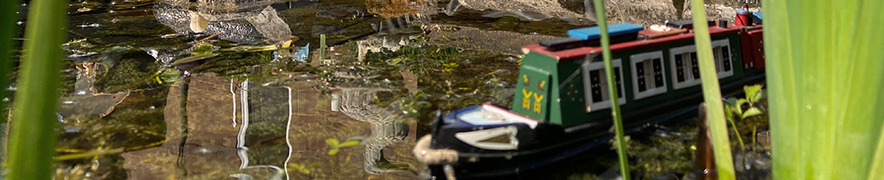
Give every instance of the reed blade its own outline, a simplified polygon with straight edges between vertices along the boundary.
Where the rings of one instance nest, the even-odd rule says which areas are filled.
[[[762,2],[763,7],[776,10],[765,12],[765,27],[764,40],[768,86],[774,179],[881,179],[884,175],[881,171],[884,164],[884,140],[882,134],[884,130],[884,112],[880,110],[884,102],[881,91],[884,86],[884,43],[884,34],[880,33],[884,26],[880,19],[884,14],[884,0],[831,1],[810,3],[798,0],[767,0]]]
[[[735,175],[727,128],[727,123],[724,116],[724,109],[721,98],[721,93],[717,76],[711,45],[711,41],[708,26],[703,26],[700,24],[707,24],[705,8],[703,0],[693,0],[691,5],[693,24],[698,25],[694,27],[695,42],[699,61],[700,76],[708,78],[701,78],[704,101],[707,107],[706,117],[709,123],[716,166],[719,179],[724,180],[731,180],[735,179]]]
[[[24,57],[22,61],[18,79],[18,90],[15,96],[13,118],[9,143],[9,154],[8,165],[10,169],[9,179],[50,179],[52,172],[52,159],[55,154],[58,133],[54,130],[57,125],[56,106],[59,95],[58,89],[60,85],[63,53],[60,47],[67,38],[64,29],[67,24],[67,1],[49,0],[32,0],[30,6],[25,34],[24,51]]]
[[[609,93],[611,105],[612,117],[615,128],[615,138],[617,145],[617,149],[620,168],[623,180],[629,180],[630,178],[628,162],[626,151],[622,121],[618,99],[618,93]],[[594,0],[597,23],[598,25],[601,37],[600,42],[602,46],[603,50],[602,56],[604,61],[607,82],[616,82],[611,59],[612,56],[610,48],[610,42],[604,6],[604,1],[600,0]],[[608,87],[608,92],[618,92],[616,88],[620,88],[618,86],[610,85]]]

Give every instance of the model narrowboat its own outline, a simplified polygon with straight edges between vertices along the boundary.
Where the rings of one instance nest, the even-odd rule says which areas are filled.
[[[629,133],[660,123],[661,116],[673,111],[697,106],[702,100],[701,84],[693,30],[693,26],[709,26],[717,77],[724,93],[741,91],[743,85],[764,81],[764,63],[760,12],[750,13],[740,10],[734,24],[726,21],[709,21],[705,24],[693,24],[691,20],[675,20],[647,28],[627,23],[608,25],[611,42],[612,61],[616,82],[607,82],[601,57],[600,36],[598,26],[568,30],[568,37],[543,41],[523,47],[524,54],[512,107],[508,108],[487,103],[459,109],[444,115],[438,112],[431,133],[419,139],[413,152],[418,160],[428,165],[432,175],[441,178],[453,175],[460,179],[465,178],[510,175],[548,165],[597,147],[608,148],[607,142],[613,136],[609,94],[618,93],[625,130]],[[617,86],[617,92],[608,92],[610,85]]]

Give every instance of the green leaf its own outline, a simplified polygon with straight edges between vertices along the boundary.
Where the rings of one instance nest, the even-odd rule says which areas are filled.
[[[48,0],[32,0],[29,4],[28,14],[23,45],[23,58],[19,67],[17,83],[18,89],[14,95],[12,119],[10,127],[6,162],[9,168],[9,173],[6,179],[50,179],[53,172],[52,159],[55,154],[55,148],[58,141],[58,133],[54,130],[58,125],[56,114],[61,77],[64,55],[60,47],[68,37],[65,28],[68,24],[68,1]],[[19,7],[8,7],[10,1],[4,1],[4,7],[0,7],[5,14]],[[10,25],[5,21],[19,16],[0,16],[4,25]],[[0,43],[8,45],[10,39],[0,39]],[[8,34],[7,29],[2,29],[4,34]],[[7,74],[3,74],[1,78],[7,78]],[[11,63],[5,61],[0,63]],[[10,49],[0,49],[5,51]]]
[[[737,98],[733,97],[728,98],[726,99],[726,103],[731,106],[735,106],[739,105],[737,103]]]
[[[339,147],[345,147],[357,145],[361,142],[357,140],[351,140],[340,144]]]
[[[729,140],[727,132],[727,124],[721,99],[721,93],[718,78],[701,78],[701,83],[703,95],[707,108],[707,118],[709,125],[715,160],[718,172],[718,179],[725,180],[731,180],[735,179],[735,174]],[[700,74],[701,77],[716,77],[716,71],[711,44],[711,40],[708,26],[694,26],[694,41],[697,51]],[[707,24],[706,11],[703,0],[692,0],[691,4],[693,24]],[[735,106],[739,109],[739,104]]]
[[[334,155],[338,153],[340,149],[338,148],[333,148],[329,150],[328,155]]]
[[[392,60],[389,64],[391,65],[395,65],[403,61],[402,60],[401,58],[396,58]]]
[[[744,99],[740,98],[742,99],[738,99],[736,105],[735,104],[734,109],[738,116],[743,114],[742,108],[743,104],[747,104],[749,103],[748,100]]]
[[[762,87],[761,85],[747,85],[749,86],[744,86],[744,91],[746,95],[746,99],[748,99],[749,103],[753,103],[756,102],[760,99],[761,95],[760,91]]]
[[[757,108],[753,108],[755,107],[747,109],[747,111],[741,115],[741,119],[744,119],[753,116],[762,114],[762,112]]]
[[[339,143],[337,139],[331,138],[328,139],[327,138],[325,142],[330,146],[335,148],[338,147],[339,147]]]
[[[884,58],[884,34],[880,33],[884,26],[880,19],[884,14],[884,1],[876,0],[835,1],[809,3],[802,0],[763,0],[761,5],[768,11],[764,12],[764,47],[770,122],[773,163],[773,179],[881,179],[884,164],[883,151],[884,113],[881,109],[884,101]]]

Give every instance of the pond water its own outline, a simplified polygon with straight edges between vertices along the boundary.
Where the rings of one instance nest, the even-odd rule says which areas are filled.
[[[101,179],[416,179],[424,177],[426,167],[415,160],[411,152],[416,138],[428,132],[433,110],[451,110],[488,101],[510,105],[521,56],[521,46],[566,35],[568,29],[593,25],[595,21],[586,17],[584,3],[579,0],[511,0],[498,4],[475,0],[91,0],[70,0],[69,42],[63,46],[69,56],[64,62],[62,97],[59,102],[60,141],[56,151],[62,154],[120,152],[56,162],[57,177]],[[539,175],[556,179],[591,177],[613,166],[616,160],[608,152],[595,155],[603,158],[571,165]],[[639,6],[668,10],[660,17],[654,12],[631,15],[625,1],[615,1],[616,20],[648,19],[660,22],[680,15],[682,1],[662,5],[650,3]],[[26,23],[26,1],[20,11],[22,24]],[[693,139],[677,139],[688,146]],[[679,155],[693,157],[692,153]]]

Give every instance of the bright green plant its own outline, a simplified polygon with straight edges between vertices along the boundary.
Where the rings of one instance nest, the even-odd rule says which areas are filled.
[[[334,155],[338,153],[342,147],[346,147],[358,145],[361,142],[358,140],[352,140],[341,143],[336,139],[332,138],[328,138],[330,139],[326,139],[327,146],[328,144],[330,148],[331,148],[328,153],[328,155]]]
[[[63,30],[67,22],[67,1],[47,0],[32,0],[30,6],[24,44],[24,57],[19,71],[18,88],[20,93],[16,93],[14,105],[13,122],[9,139],[8,164],[10,171],[8,179],[51,179],[52,169],[52,159],[55,154],[55,147],[58,135],[55,130],[57,119],[55,112],[57,102],[59,95],[58,89],[61,75],[63,53],[60,47],[66,40],[67,33]]]
[[[615,132],[615,137],[618,154],[618,158],[622,177],[625,180],[629,180],[630,178],[628,161],[627,159],[626,144],[624,138],[624,133],[617,93],[609,93],[610,97],[612,116]],[[615,82],[614,72],[611,57],[610,44],[604,5],[604,1],[600,0],[594,0],[596,16],[598,21],[601,38],[600,40],[603,50],[603,58],[605,66],[606,77],[608,82]],[[609,92],[617,92],[617,86],[608,86]]]
[[[880,19],[884,16],[884,1],[875,0],[827,1],[811,2],[799,0],[764,0],[762,6],[771,10],[764,13],[764,48],[766,63],[769,114],[772,140],[773,179],[884,179],[884,111],[882,107],[884,103],[884,50],[884,36],[881,32],[884,26]]]
[[[761,115],[763,110],[755,105],[758,101],[764,98],[765,94],[763,90],[761,85],[753,85],[749,86],[744,86],[744,91],[747,97],[738,99],[734,97],[728,98],[725,105],[725,116],[735,133],[741,149],[744,149],[744,143],[735,122],[735,117],[739,117],[740,121],[753,116]],[[743,105],[749,106],[745,113],[742,109]]]
[[[761,85],[754,85],[750,86],[744,86],[744,91],[747,97],[738,99],[734,97],[728,98],[727,101],[728,105],[726,111],[730,111],[741,119],[745,119],[749,117],[759,115],[763,113],[763,109],[756,106],[756,103],[765,97],[765,93]],[[730,114],[726,113],[728,120],[732,121]],[[744,105],[748,107],[747,110],[743,111],[742,108]]]
[[[724,180],[731,180],[735,179],[732,156],[726,128],[727,126],[725,121],[723,104],[721,100],[721,92],[719,86],[718,78],[702,78],[703,97],[707,107],[706,117],[709,123],[713,148],[719,179]],[[712,52],[710,36],[707,26],[694,26],[695,42],[699,59],[699,67],[701,77],[717,77],[715,65]],[[702,0],[693,0],[691,3],[693,24],[703,24],[707,23],[704,1]]]

